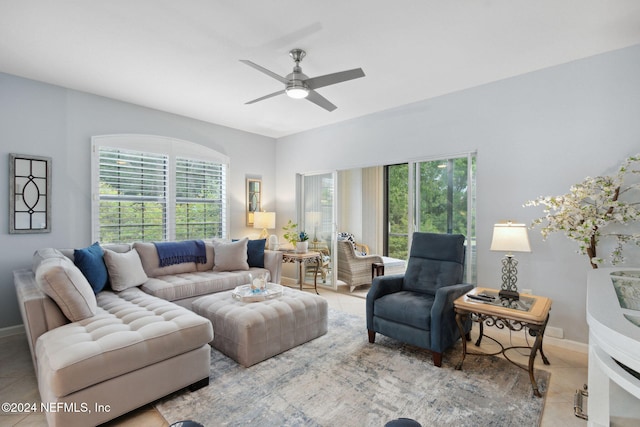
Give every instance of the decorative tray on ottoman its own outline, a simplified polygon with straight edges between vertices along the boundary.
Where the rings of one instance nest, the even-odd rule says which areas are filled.
[[[273,283],[267,283],[265,290],[253,289],[249,284],[236,287],[232,292],[232,297],[236,300],[243,302],[256,302],[276,298],[282,296],[283,292],[283,286]]]

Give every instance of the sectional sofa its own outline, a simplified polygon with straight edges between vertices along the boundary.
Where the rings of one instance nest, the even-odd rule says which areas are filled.
[[[14,271],[14,279],[21,312],[36,372],[39,390],[49,426],[86,426],[100,424],[185,387],[198,388],[209,383],[210,344],[214,332],[209,320],[190,311],[192,302],[203,296],[233,288],[249,281],[249,275],[266,274],[271,282],[280,283],[282,256],[279,252],[260,249],[260,242],[243,239],[236,242],[216,241],[204,242],[206,257],[196,260],[181,258],[169,265],[163,265],[155,244],[141,242],[102,246],[95,244],[87,248],[59,250],[50,248],[37,250],[34,255],[32,268]]]

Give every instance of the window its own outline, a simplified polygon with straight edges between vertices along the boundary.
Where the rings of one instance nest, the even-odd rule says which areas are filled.
[[[168,156],[104,147],[100,147],[99,154],[99,224],[97,240],[105,243],[162,240],[166,239],[167,172]]]
[[[385,252],[389,257],[408,260],[409,236],[409,165],[405,163],[403,164],[391,165],[385,166],[385,193],[386,217]]]
[[[175,240],[218,237],[225,237],[228,228],[226,186],[228,159],[214,151],[189,142],[160,137],[133,135],[118,135],[93,138],[93,219],[93,239],[104,243]]]
[[[475,258],[475,177],[476,157],[474,152],[462,156],[385,166],[386,223],[385,250],[388,255],[395,258],[407,259],[410,246],[410,236],[414,231],[463,234],[467,239],[467,281],[475,282],[476,263]]]
[[[177,158],[176,167],[176,240],[199,238],[206,236],[222,237],[224,230],[225,171],[223,165],[205,161]]]

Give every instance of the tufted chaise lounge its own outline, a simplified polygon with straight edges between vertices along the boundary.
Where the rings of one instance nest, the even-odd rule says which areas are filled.
[[[49,330],[28,344],[36,347],[34,351],[39,390],[42,402],[62,410],[46,411],[48,426],[86,426],[100,424],[177,390],[191,385],[200,386],[208,384],[210,351],[208,343],[213,337],[213,330],[209,321],[182,307],[147,294],[135,287],[118,293],[103,291],[97,297],[97,315],[69,324],[56,305],[38,289],[28,270],[15,273],[23,314],[31,314],[30,325]],[[35,310],[33,306],[47,307],[43,310]]]

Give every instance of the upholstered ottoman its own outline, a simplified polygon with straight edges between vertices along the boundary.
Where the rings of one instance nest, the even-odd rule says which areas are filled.
[[[193,302],[192,308],[194,312],[209,319],[212,323],[214,331],[214,338],[210,345],[244,366],[248,367],[327,333],[327,321],[328,305],[326,300],[318,295],[285,288],[282,296],[269,300],[257,302],[241,302],[232,298],[232,291],[221,292],[201,297]]]

